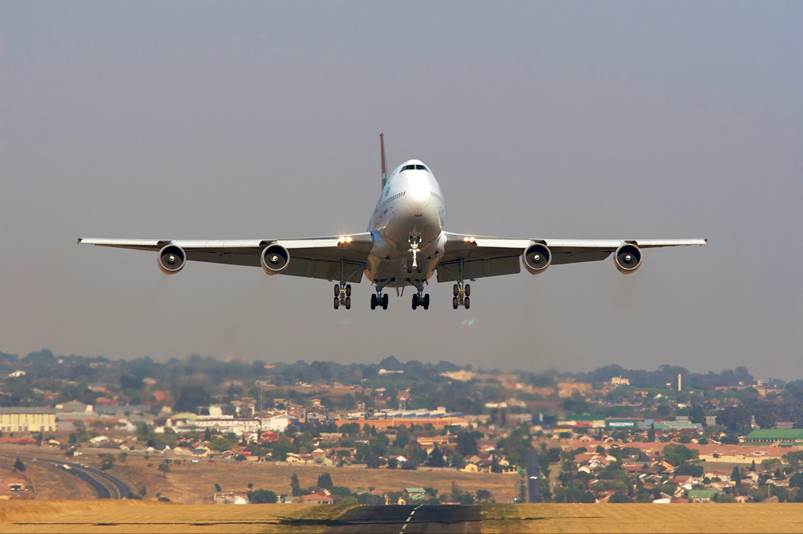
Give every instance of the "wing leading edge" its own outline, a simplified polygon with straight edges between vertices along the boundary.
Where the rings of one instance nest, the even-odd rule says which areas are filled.
[[[447,233],[446,248],[443,259],[439,262],[437,279],[438,283],[459,280],[461,267],[464,279],[470,279],[519,273],[521,269],[520,259],[525,249],[531,245],[538,243],[546,245],[552,254],[552,265],[597,261],[604,260],[622,245],[633,244],[640,248],[650,248],[684,246],[704,246],[708,239],[514,239],[486,236],[476,236],[468,234]]]
[[[78,244],[156,252],[168,245],[178,246],[185,251],[187,261],[197,261],[232,265],[261,266],[261,253],[268,246],[276,244],[285,248],[290,254],[290,260],[285,268],[280,274],[339,281],[342,267],[345,281],[357,283],[361,280],[372,244],[372,238],[369,232],[346,235],[299,239],[196,240],[168,239],[132,239],[78,238]]]

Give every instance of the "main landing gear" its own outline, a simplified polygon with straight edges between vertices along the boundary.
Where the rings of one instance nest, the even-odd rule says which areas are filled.
[[[419,291],[419,292],[412,294],[412,309],[415,310],[420,306],[427,310],[429,309],[430,299],[430,294],[425,294]]]
[[[378,292],[371,295],[370,303],[371,311],[380,306],[383,310],[387,309],[389,301],[389,296],[385,293],[381,293],[381,291],[376,291]]]
[[[341,286],[340,284],[334,284],[334,295],[333,306],[335,310],[339,309],[341,303],[348,311],[351,307],[351,297],[352,289],[350,284],[345,284]]]
[[[470,309],[470,300],[471,288],[470,284],[464,284],[460,282],[453,285],[453,297],[452,301],[453,309],[457,309],[461,304],[466,309]]]

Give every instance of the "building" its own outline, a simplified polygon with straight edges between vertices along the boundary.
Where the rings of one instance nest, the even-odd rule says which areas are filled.
[[[56,423],[55,414],[53,410],[49,408],[11,408],[5,407],[0,409],[0,431],[5,432],[56,432]]]
[[[610,383],[614,386],[629,386],[630,384],[630,379],[626,377],[618,376],[613,376],[615,377],[611,377]]]
[[[745,441],[746,444],[771,444],[791,446],[796,445],[803,445],[803,428],[792,428],[790,429],[761,429],[755,430],[746,436]]]

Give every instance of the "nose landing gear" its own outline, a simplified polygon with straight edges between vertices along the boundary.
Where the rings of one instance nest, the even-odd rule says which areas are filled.
[[[463,281],[453,285],[453,297],[452,301],[453,309],[457,309],[461,304],[466,309],[470,309],[470,300],[471,288],[470,284],[463,284]]]
[[[415,270],[420,273],[421,271],[421,267],[418,263],[418,254],[420,251],[420,245],[423,238],[419,235],[417,236],[411,236],[409,239],[410,248],[408,252],[412,255],[410,263],[408,263],[407,268],[407,273],[410,274]]]

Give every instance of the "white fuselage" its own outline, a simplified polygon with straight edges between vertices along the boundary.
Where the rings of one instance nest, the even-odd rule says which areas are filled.
[[[446,238],[443,228],[445,216],[445,203],[439,184],[428,167],[418,160],[409,160],[397,167],[385,180],[378,202],[369,223],[368,231],[372,233],[374,243],[365,272],[367,278],[381,286],[398,287],[413,285],[420,289],[432,275],[443,255]],[[417,241],[416,268],[412,268],[413,250]]]

